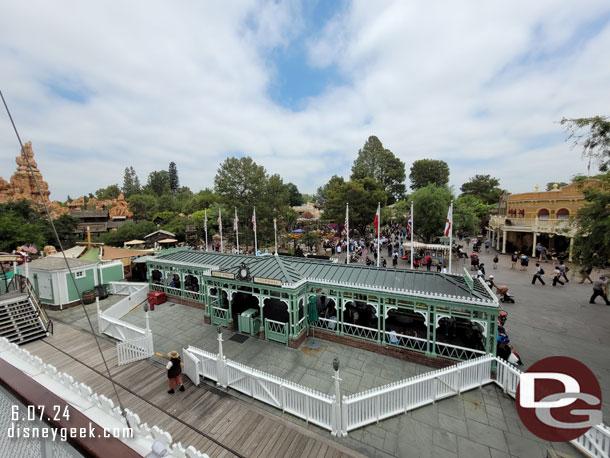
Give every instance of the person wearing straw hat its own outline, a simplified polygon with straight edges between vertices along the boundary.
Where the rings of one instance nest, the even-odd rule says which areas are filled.
[[[169,387],[168,394],[175,394],[174,387],[179,386],[179,391],[185,391],[185,389],[181,377],[181,361],[179,353],[176,351],[170,351],[167,356],[171,360],[166,364],[167,373],[169,381]]]

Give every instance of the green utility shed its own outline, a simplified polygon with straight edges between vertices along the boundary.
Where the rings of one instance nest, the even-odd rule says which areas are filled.
[[[50,306],[60,309],[78,303],[80,299],[76,288],[81,294],[85,291],[93,289],[96,285],[124,279],[122,262],[116,261],[106,263],[98,261],[78,259],[66,259],[71,271],[74,276],[75,282],[70,278],[70,272],[64,259],[59,257],[46,257],[28,263],[28,277],[41,302]]]

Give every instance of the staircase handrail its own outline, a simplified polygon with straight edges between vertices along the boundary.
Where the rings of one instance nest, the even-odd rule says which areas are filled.
[[[36,308],[38,315],[42,321],[46,332],[53,332],[53,327],[52,322],[43,308],[40,302],[38,297],[35,292],[29,279],[23,276],[19,276],[20,278],[20,284],[25,285],[25,289],[32,301]]]

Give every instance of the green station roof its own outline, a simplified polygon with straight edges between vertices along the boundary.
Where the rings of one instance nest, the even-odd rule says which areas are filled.
[[[370,290],[376,290],[412,296],[423,296],[454,301],[478,303],[482,305],[497,305],[497,299],[484,284],[475,279],[471,292],[465,277],[460,275],[441,274],[436,272],[374,267],[357,264],[341,264],[323,260],[284,256],[251,256],[189,250],[158,256],[147,261],[151,263],[160,263],[206,269],[235,274],[237,280],[240,265],[245,264],[250,271],[251,277],[280,281],[283,287],[295,287],[304,282],[318,283]]]

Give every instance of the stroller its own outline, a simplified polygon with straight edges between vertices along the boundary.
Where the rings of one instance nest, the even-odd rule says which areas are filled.
[[[500,301],[504,303],[515,303],[515,299],[514,296],[509,295],[508,290],[510,289],[506,286],[497,286],[496,289],[497,294],[500,295]]]

